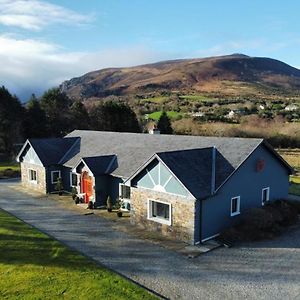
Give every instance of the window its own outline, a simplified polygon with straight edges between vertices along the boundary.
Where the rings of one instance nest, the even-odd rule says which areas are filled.
[[[123,184],[121,184],[120,187],[120,197],[124,199],[130,199],[130,186],[127,186]]]
[[[240,196],[236,196],[238,197],[233,197],[231,200],[231,216],[235,216],[240,214]]]
[[[29,169],[29,180],[36,183],[37,181],[37,172],[35,170]]]
[[[171,225],[171,204],[157,201],[152,200],[148,200],[148,219],[153,220],[157,222],[169,225]]]
[[[53,184],[57,183],[59,177],[60,178],[61,176],[61,172],[59,171],[52,171],[51,174],[51,183]]]
[[[70,176],[70,186],[77,186],[78,184],[77,178],[77,174],[76,173],[72,173],[71,171]]]
[[[263,188],[262,191],[262,205],[265,205],[266,202],[269,201],[270,188],[268,186],[267,188]]]

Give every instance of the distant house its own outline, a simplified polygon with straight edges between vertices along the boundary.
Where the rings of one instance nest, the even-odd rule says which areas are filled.
[[[29,139],[24,145],[18,156],[21,163],[22,183],[26,186],[46,193],[53,192],[57,178],[61,177],[66,191],[70,191],[72,187],[76,187],[78,192],[84,195],[85,201],[95,202],[97,206],[105,205],[108,194],[114,201],[119,198],[129,200],[131,207],[131,222],[138,226],[193,244],[207,240],[217,235],[225,228],[234,224],[247,209],[264,205],[268,201],[287,197],[289,182],[288,178],[292,171],[291,167],[283,160],[271,146],[261,139],[226,138],[187,136],[86,131],[75,130],[64,138],[56,139]]]
[[[295,111],[299,109],[299,106],[296,104],[289,104],[291,105],[287,105],[285,108],[286,111]]]

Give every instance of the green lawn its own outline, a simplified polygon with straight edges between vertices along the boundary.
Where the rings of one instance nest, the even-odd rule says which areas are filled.
[[[144,102],[150,102],[158,104],[164,103],[163,102],[166,100],[170,98],[166,96],[156,96],[158,97],[154,97],[142,99],[139,101]]]
[[[119,299],[157,299],[145,290],[120,276],[100,266],[78,253],[69,249],[55,240],[31,227],[5,212],[0,209],[0,299],[7,299]]]
[[[300,177],[298,176],[290,176],[290,180],[291,184],[289,189],[289,193],[292,194],[300,196]]]
[[[0,162],[0,171],[3,171],[7,169],[11,169],[15,171],[20,171],[20,164],[16,162]]]
[[[162,113],[162,111],[158,111],[154,112],[148,115],[148,118],[153,120],[158,121]],[[176,119],[180,117],[181,115],[181,114],[175,111],[167,111],[167,114],[170,119]]]

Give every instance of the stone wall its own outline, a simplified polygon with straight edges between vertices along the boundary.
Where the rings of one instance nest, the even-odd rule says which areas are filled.
[[[173,195],[161,192],[139,188],[131,187],[131,215],[130,219],[132,224],[139,226],[147,230],[157,232],[172,239],[180,240],[194,245],[195,208],[195,199],[185,198],[187,197]],[[148,199],[171,203],[171,225],[162,224],[147,218],[148,204]]]
[[[46,171],[44,167],[33,164],[28,163],[26,162],[22,162],[21,165],[21,175],[22,185],[31,189],[39,191],[43,193],[47,193],[46,180]],[[35,170],[37,173],[37,182],[31,182],[29,179],[29,169]]]

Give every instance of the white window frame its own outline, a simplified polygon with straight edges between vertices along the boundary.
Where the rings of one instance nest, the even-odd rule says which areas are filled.
[[[262,202],[262,206],[266,205],[264,204],[268,202],[269,202],[270,198],[270,187],[266,187],[262,189],[262,196],[261,198]],[[265,202],[263,201],[264,191],[267,190],[267,198]]]
[[[167,203],[167,202],[160,201],[153,199],[148,199],[147,204],[147,219],[153,221],[157,222],[158,223],[165,224],[171,226],[172,222],[172,207],[171,203]],[[153,217],[152,206],[152,202],[154,202],[164,204],[169,206],[169,220],[162,218],[157,217]]]
[[[234,197],[231,198],[230,215],[232,217],[240,214],[240,196],[236,196]],[[238,199],[237,202],[237,208],[236,212],[232,212],[233,204],[232,206],[233,202],[233,199]]]
[[[33,169],[28,169],[28,174],[29,182],[37,184],[37,171]],[[36,176],[36,180],[32,180],[31,177],[31,171],[35,172]]]
[[[70,186],[73,187],[77,187],[78,185],[78,174],[73,172],[70,172]],[[73,185],[72,176],[72,175],[76,175],[77,177],[77,185]]]
[[[59,170],[54,170],[52,171],[51,172],[51,182],[52,184],[56,184],[57,182],[58,181],[53,181],[54,177],[53,179],[53,174],[56,172],[60,173],[58,174],[60,175],[56,178],[61,178],[61,171]]]
[[[127,199],[130,200],[131,194],[131,186],[127,185],[123,183],[120,183],[119,186],[119,198],[123,199]],[[128,198],[123,198],[122,191],[122,186],[125,186],[129,188],[130,190],[130,197]]]

